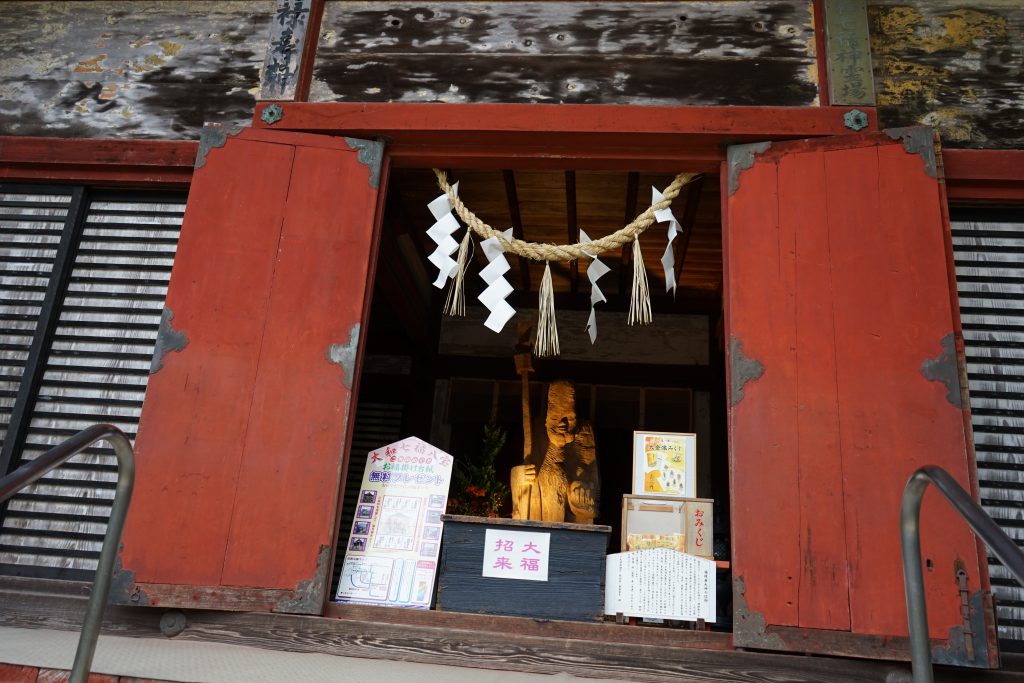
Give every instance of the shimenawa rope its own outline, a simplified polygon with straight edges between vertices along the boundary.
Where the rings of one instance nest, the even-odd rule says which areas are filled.
[[[655,212],[670,206],[683,187],[700,174],[694,173],[679,173],[664,191],[662,200],[652,205],[629,224],[606,236],[586,244],[558,245],[528,242],[517,238],[506,240],[502,233],[485,223],[466,207],[447,181],[446,172],[433,168],[440,189],[448,196],[450,204],[457,214],[469,228],[483,238],[496,237],[505,251],[537,261],[570,261],[616,249],[632,241],[655,222]]]

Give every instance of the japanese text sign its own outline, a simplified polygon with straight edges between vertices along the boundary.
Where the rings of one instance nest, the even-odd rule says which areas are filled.
[[[445,511],[453,460],[449,455],[414,436],[369,452],[336,597],[339,602],[346,602],[427,609],[431,603],[442,532],[441,514]]]
[[[716,566],[714,561],[666,548],[653,549],[607,555],[606,564],[605,613],[637,617],[683,620],[703,619],[708,622],[714,622],[716,613]]]
[[[550,546],[550,533],[513,531],[496,529],[486,529],[482,571],[482,576],[496,578],[541,581],[548,581],[548,562]]]

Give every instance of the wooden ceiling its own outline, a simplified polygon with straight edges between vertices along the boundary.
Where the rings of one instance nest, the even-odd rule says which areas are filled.
[[[528,241],[561,244],[577,242],[580,227],[594,240],[618,230],[651,204],[651,185],[663,190],[674,177],[670,174],[580,171],[488,171],[449,169],[450,182],[459,181],[460,198],[480,218],[496,229],[514,228],[516,235]],[[684,189],[672,204],[673,212],[683,225],[683,234],[675,240],[676,268],[679,290],[675,297],[666,293],[661,258],[666,245],[667,224],[656,224],[642,234],[640,241],[655,310],[685,312],[696,301],[716,307],[721,293],[722,263],[719,181],[716,176],[703,176]],[[434,221],[426,205],[441,193],[430,169],[393,169],[390,180],[385,225],[385,240],[408,235],[429,279],[437,275],[426,256],[437,246],[424,234]],[[590,292],[585,263],[552,263],[552,279],[559,307],[588,308]],[[613,270],[599,281],[612,309],[625,307],[632,279],[632,248],[628,245],[623,251],[605,252],[601,260]],[[505,276],[516,289],[513,304],[534,303],[545,265],[510,256],[511,271]],[[467,303],[471,303],[483,286],[476,274],[487,261],[478,247],[466,277]],[[436,293],[423,292],[426,301],[437,300]]]

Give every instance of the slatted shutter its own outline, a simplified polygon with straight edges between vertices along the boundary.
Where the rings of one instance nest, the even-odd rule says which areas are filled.
[[[952,230],[962,323],[966,349],[972,419],[981,501],[986,510],[1009,535],[1024,545],[1024,210],[973,210],[954,215]],[[988,562],[997,608],[998,632],[1004,650],[1024,651],[1024,590],[998,560],[990,556]]]
[[[81,200],[81,191],[72,188],[0,185],[0,308],[0,437],[0,444],[5,440],[33,340],[36,335],[49,284],[66,225],[75,223],[71,211]]]
[[[30,460],[85,427],[100,422],[112,422],[134,439],[184,208],[183,196],[146,196],[88,192],[83,194],[82,219],[69,221],[62,229],[71,246],[62,272],[49,271],[51,283],[58,282],[49,331],[41,341],[36,380],[24,405],[23,428],[14,447],[11,468]],[[79,579],[89,578],[96,566],[116,483],[116,460],[107,445],[101,443],[54,471],[10,501],[0,528],[0,562],[7,573]],[[9,262],[24,268],[39,265],[24,254],[10,253]],[[33,283],[23,294],[39,297],[41,281]]]

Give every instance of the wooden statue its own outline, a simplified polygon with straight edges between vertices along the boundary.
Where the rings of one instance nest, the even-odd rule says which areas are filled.
[[[576,420],[574,387],[569,381],[559,380],[549,384],[546,420],[546,449],[540,454],[527,454],[522,465],[512,468],[511,483],[513,506],[513,518],[553,522],[573,522],[592,525],[597,514],[600,492],[600,485],[593,431],[589,424],[578,425]],[[529,406],[524,400],[524,411]]]

